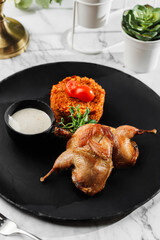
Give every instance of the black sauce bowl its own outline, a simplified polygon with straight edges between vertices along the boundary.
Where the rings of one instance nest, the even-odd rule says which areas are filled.
[[[24,142],[31,143],[40,142],[42,141],[51,134],[53,128],[55,123],[55,119],[54,114],[52,110],[49,105],[42,101],[38,100],[24,100],[22,101],[16,102],[9,106],[5,112],[4,117],[4,119],[7,131],[10,137],[15,141],[23,144]],[[17,131],[12,128],[9,124],[9,116],[11,116],[16,112],[26,108],[33,108],[44,111],[50,118],[51,120],[51,126],[46,130],[40,133],[36,134],[24,134]]]

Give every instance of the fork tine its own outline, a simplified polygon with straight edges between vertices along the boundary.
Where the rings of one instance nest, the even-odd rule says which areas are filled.
[[[0,213],[0,234],[4,235],[5,236],[6,236],[19,233],[24,234],[31,238],[35,240],[41,240],[41,239],[28,232],[21,230],[17,227],[16,223],[12,221],[6,217],[4,216]]]
[[[7,221],[7,218],[0,213],[0,228],[4,223],[6,219]]]
[[[0,213],[0,220],[5,221],[7,218],[3,215]]]
[[[4,223],[1,219],[0,222],[0,229],[1,227]]]

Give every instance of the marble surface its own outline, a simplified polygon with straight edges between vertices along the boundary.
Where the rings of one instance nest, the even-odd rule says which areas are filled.
[[[155,71],[147,74],[136,74],[126,69],[123,62],[123,46],[113,48],[109,51],[96,55],[84,55],[71,50],[67,43],[67,31],[72,27],[72,3],[70,0],[68,6],[66,2],[64,3],[61,8],[54,4],[49,10],[41,9],[34,6],[26,12],[15,9],[12,2],[6,3],[5,10],[10,17],[16,17],[16,19],[23,23],[30,33],[30,44],[26,52],[19,56],[11,59],[4,60],[0,60],[0,80],[1,80],[14,73],[29,67],[50,62],[67,61],[80,61],[91,62],[113,67],[133,75],[151,88],[160,95],[160,61]],[[16,222],[20,228],[31,232],[44,240],[59,239],[72,240],[76,239],[81,240],[89,239],[96,240],[110,239],[115,240],[156,240],[160,239],[160,194],[159,194],[148,202],[123,219],[115,223],[110,225],[106,222],[84,223],[76,223],[72,224],[66,223],[61,224],[48,222],[45,221],[23,212],[9,204],[0,197],[0,212]],[[115,14],[104,31],[99,33],[103,39],[102,44],[108,44],[109,45],[121,41],[122,37],[120,32],[120,14]],[[0,240],[4,240],[11,239],[15,240],[28,238],[24,236],[5,237],[0,235]]]

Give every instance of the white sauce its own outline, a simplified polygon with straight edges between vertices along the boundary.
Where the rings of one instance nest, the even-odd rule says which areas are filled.
[[[15,130],[21,133],[26,134],[35,134],[40,133],[48,129],[51,125],[51,120],[49,116],[43,111],[37,109],[31,108],[26,108],[16,112],[11,116],[9,116],[9,125]]]

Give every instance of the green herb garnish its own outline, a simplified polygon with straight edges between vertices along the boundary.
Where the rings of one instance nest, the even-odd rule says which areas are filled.
[[[77,107],[73,107],[71,106],[69,107],[70,115],[67,117],[71,118],[72,122],[70,122],[66,124],[64,124],[64,118],[61,118],[61,122],[59,124],[63,126],[61,127],[71,132],[72,133],[74,133],[80,126],[91,123],[97,123],[96,120],[89,119],[90,110],[87,106],[87,108],[83,116],[81,113],[79,107],[81,105],[77,105]]]

